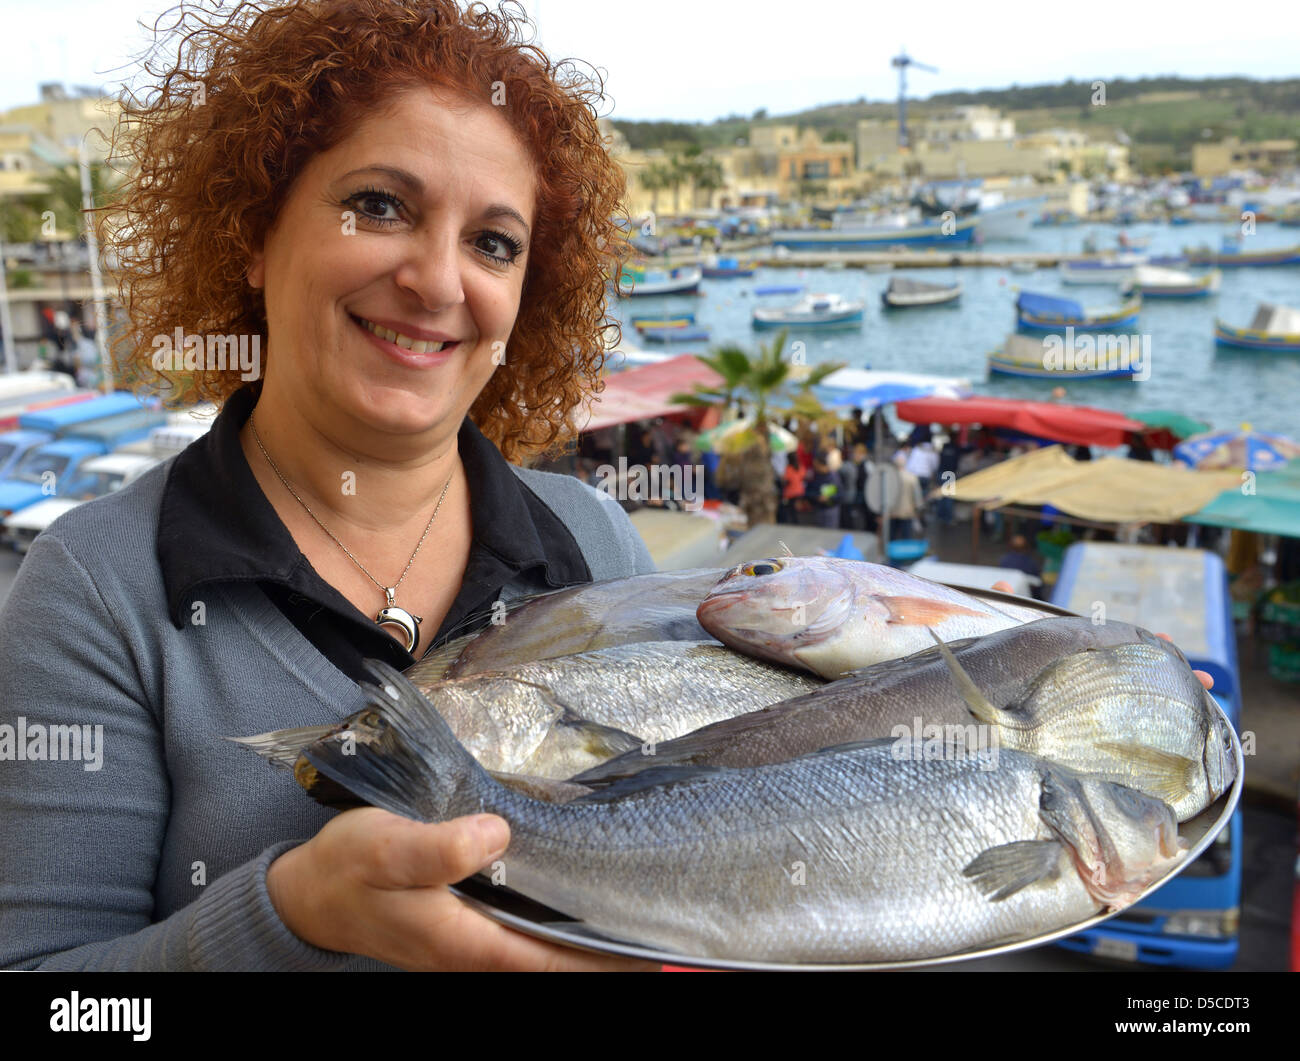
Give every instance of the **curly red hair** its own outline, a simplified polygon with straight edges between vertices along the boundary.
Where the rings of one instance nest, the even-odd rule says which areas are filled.
[[[537,214],[520,306],[509,346],[509,371],[495,372],[470,409],[471,418],[511,461],[553,450],[576,434],[574,419],[597,390],[609,340],[622,337],[617,322],[606,314],[606,282],[618,275],[630,249],[617,218],[625,216],[625,177],[606,149],[593,101],[603,98],[603,84],[582,75],[567,61],[555,64],[518,33],[529,22],[504,2],[494,12],[478,2],[462,10],[454,0],[292,0],[272,7],[244,1],[232,11],[208,12],[183,3],[165,40],[178,37],[174,58],[159,45],[142,66],[154,83],[147,98],[126,98],[112,153],[133,166],[111,207],[98,218],[101,243],[118,257],[121,293],[132,328],[118,340],[120,366],[137,384],[166,393],[169,405],[202,399],[220,403],[243,384],[237,369],[176,374],[155,368],[150,337],[181,327],[193,334],[267,334],[263,294],[247,285],[245,269],[309,158],[341,141],[358,118],[396,92],[419,84],[485,101],[504,90],[503,115],[535,157],[538,185]]]

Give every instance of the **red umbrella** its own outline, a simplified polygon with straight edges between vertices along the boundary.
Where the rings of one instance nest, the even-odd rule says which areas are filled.
[[[1008,428],[1032,436],[1065,443],[1111,447],[1126,444],[1129,435],[1146,431],[1147,425],[1114,412],[1090,407],[1054,403],[977,396],[965,399],[920,398],[899,402],[896,407],[897,415],[907,422],[951,425],[978,424],[991,428]]]

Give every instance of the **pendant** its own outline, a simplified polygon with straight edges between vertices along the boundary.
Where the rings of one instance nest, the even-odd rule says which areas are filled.
[[[395,605],[395,588],[386,588],[387,603],[374,619],[379,626],[394,626],[402,631],[406,639],[406,651],[413,652],[418,642],[418,627],[423,618],[413,615],[408,611]]]

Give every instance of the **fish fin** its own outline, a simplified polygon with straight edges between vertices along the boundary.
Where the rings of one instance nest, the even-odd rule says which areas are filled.
[[[623,798],[646,790],[708,779],[722,773],[731,772],[730,768],[713,766],[653,765],[639,772],[618,778],[611,783],[573,801],[579,803],[604,802]],[[581,783],[575,777],[570,783]]]
[[[292,769],[306,747],[336,730],[340,724],[305,727],[279,730],[240,738],[230,737],[225,739],[249,748],[277,767]]]
[[[578,716],[565,707],[565,714],[554,724],[565,728],[569,736],[579,735],[583,748],[593,755],[609,759],[639,748],[645,743],[641,738],[617,728],[601,724]]]
[[[1186,757],[1147,745],[1121,741],[1104,741],[1097,744],[1098,749],[1112,753],[1150,773],[1154,779],[1151,783],[1144,780],[1143,789],[1170,805],[1175,805],[1186,796],[1193,783],[1194,774],[1201,764]],[[1121,778],[1118,782],[1132,787],[1132,781]]]
[[[594,791],[586,786],[565,781],[528,775],[493,771],[488,771],[489,775],[499,783],[537,800],[554,803],[566,803]]]
[[[954,683],[972,714],[982,722],[989,725],[998,725],[1002,713],[987,700],[957,660],[948,647],[931,627],[926,628],[936,643],[937,650],[946,662],[951,672]]]
[[[1003,901],[1024,888],[1038,881],[1055,879],[1059,874],[1059,861],[1064,848],[1059,840],[1033,840],[1013,842],[986,849],[962,870],[963,875],[972,879],[976,886],[993,902]]]
[[[874,594],[874,598],[888,610],[890,616],[885,622],[895,625],[929,625],[957,616],[971,616],[987,618],[987,612],[970,608],[943,600],[914,596]]]
[[[302,754],[312,766],[371,805],[416,820],[440,820],[449,815],[454,798],[462,787],[494,785],[489,776],[457,739],[432,704],[399,671],[382,661],[366,658],[363,666],[376,682],[360,684],[369,707],[378,711],[392,739],[381,754],[362,742],[349,749],[335,742],[312,745]]]
[[[466,645],[477,637],[476,633],[449,640],[441,646],[431,649],[404,672],[407,678],[418,687],[426,687],[445,679],[459,658]]]

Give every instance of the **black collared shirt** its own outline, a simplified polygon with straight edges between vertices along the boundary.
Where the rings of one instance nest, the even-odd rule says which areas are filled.
[[[416,658],[317,574],[262,491],[247,462],[237,435],[255,405],[258,384],[241,389],[227,400],[209,432],[173,460],[163,492],[156,549],[166,589],[170,617],[179,630],[185,628],[203,585],[228,581],[256,581],[299,630],[343,672],[358,681],[367,677],[360,664],[367,657],[382,659],[403,670]],[[473,534],[467,565],[458,594],[429,647],[485,626],[502,588],[528,571],[542,590],[592,581],[591,571],[572,534],[552,511],[519,480],[497,448],[467,416],[458,433],[458,447],[469,485]]]

